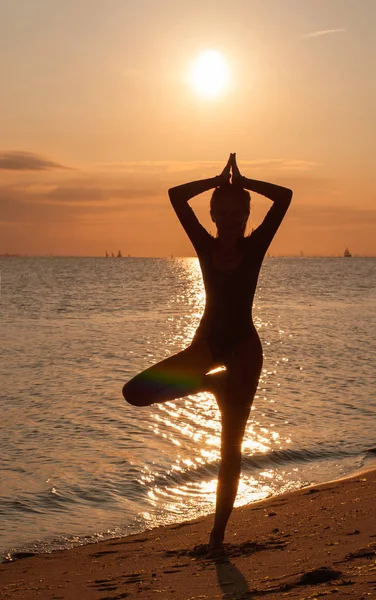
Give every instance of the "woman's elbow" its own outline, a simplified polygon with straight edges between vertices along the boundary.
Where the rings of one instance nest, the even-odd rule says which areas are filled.
[[[171,203],[173,207],[181,205],[184,201],[181,194],[180,190],[176,187],[174,188],[170,188],[168,191],[169,198]]]
[[[286,189],[286,199],[290,202],[291,202],[293,194],[293,191],[290,189]]]
[[[172,203],[175,199],[176,201],[177,192],[177,188],[175,187],[171,187],[173,188],[168,189],[168,195],[170,199],[170,200]]]
[[[284,192],[283,197],[284,203],[285,201],[288,207],[291,202],[293,194],[293,191],[290,189],[286,188]]]

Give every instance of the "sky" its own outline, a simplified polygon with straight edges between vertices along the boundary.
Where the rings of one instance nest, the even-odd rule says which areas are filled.
[[[236,152],[241,172],[248,177],[284,185],[294,190],[292,205],[270,249],[271,255],[342,255],[346,245],[354,255],[376,255],[376,67],[376,0],[101,0],[0,0],[0,254],[104,256],[105,251],[141,256],[191,256],[195,254],[169,203],[167,190],[174,185],[219,174],[231,152]],[[196,92],[186,75],[193,60],[208,48],[218,51],[227,62],[231,80],[224,92],[209,100]],[[249,232],[261,222],[271,202],[253,193]],[[208,211],[210,192],[190,201],[201,222],[214,234]]]

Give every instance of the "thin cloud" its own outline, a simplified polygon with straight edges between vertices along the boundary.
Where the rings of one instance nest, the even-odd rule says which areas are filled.
[[[227,156],[221,161],[144,161],[120,163],[103,163],[96,165],[97,169],[105,171],[112,171],[127,172],[133,174],[139,173],[153,175],[151,174],[160,175],[200,171],[222,170],[224,165],[227,160]],[[239,165],[241,168],[254,167],[259,167],[285,171],[308,171],[317,166],[317,163],[311,161],[296,159],[266,158],[264,159],[245,160],[239,159]]]
[[[158,196],[158,190],[146,188],[140,188],[126,187],[118,188],[98,186],[93,185],[88,187],[76,185],[78,186],[59,186],[43,194],[39,194],[40,198],[55,202],[90,202],[105,202],[116,199],[127,200],[135,200],[149,198]]]
[[[343,228],[352,229],[363,228],[374,228],[376,223],[376,209],[360,209],[342,205],[337,206],[317,205],[310,203],[306,205],[292,205],[288,215],[291,222],[299,223],[299,226],[311,229],[330,229],[337,230]]]
[[[34,153],[18,151],[8,151],[6,152],[0,152],[0,169],[4,170],[27,171],[35,171],[61,169],[69,169],[71,168],[44,158]]]
[[[41,192],[37,194],[21,188],[17,189],[5,187],[0,187],[0,207],[1,223],[38,223],[85,222],[93,218],[116,221],[131,213],[141,214],[143,210],[148,213],[159,210],[160,206],[168,206],[167,200],[156,197],[136,197],[131,190],[124,189],[111,191],[93,188],[87,191],[76,189],[67,190],[67,197],[54,190],[48,193]]]
[[[303,39],[312,38],[314,38],[328,35],[338,33],[345,33],[347,29],[341,28],[338,28],[334,29],[320,30],[309,33],[302,36]]]

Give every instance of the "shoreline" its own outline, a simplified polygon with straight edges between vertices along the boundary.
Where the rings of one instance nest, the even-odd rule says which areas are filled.
[[[179,600],[234,598],[279,598],[283,595],[302,600],[317,592],[321,595],[334,594],[339,598],[368,596],[376,598],[376,512],[374,508],[376,493],[376,468],[364,468],[349,476],[285,493],[234,509],[225,540],[225,556],[208,557],[206,544],[212,523],[213,514],[175,525],[157,527],[140,533],[34,556],[0,564],[0,587],[2,600],[62,599],[73,600],[137,598],[175,598]]]
[[[175,522],[165,523],[146,526],[138,528],[129,526],[130,532],[118,531],[118,532],[106,530],[102,532],[75,534],[61,536],[63,539],[58,536],[44,540],[30,541],[19,544],[4,550],[0,552],[0,565],[5,564],[26,558],[40,556],[57,552],[66,551],[83,546],[97,544],[101,542],[109,542],[115,539],[122,539],[134,535],[141,535],[163,527],[177,527],[204,518],[209,518],[214,515],[214,511],[205,514]],[[320,482],[304,484],[300,487],[286,491],[280,491],[275,494],[269,496],[240,506],[235,509],[249,507],[260,502],[264,502],[284,495],[335,482],[353,478],[365,472],[376,470],[376,447],[368,449],[368,453],[375,453],[375,460],[369,461],[371,464],[361,466],[356,468],[345,475],[331,479],[325,479]]]

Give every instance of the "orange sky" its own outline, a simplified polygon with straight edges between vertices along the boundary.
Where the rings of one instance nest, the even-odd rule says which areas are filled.
[[[272,254],[340,255],[347,245],[355,255],[376,255],[375,160],[376,140],[376,45],[374,31],[376,4],[373,0],[283,0],[196,1],[144,0],[132,3],[121,0],[67,0],[58,6],[46,0],[32,0],[28,3],[10,3],[0,0],[0,51],[3,58],[0,103],[0,253],[102,255],[106,250],[139,256],[193,255],[192,249],[168,202],[167,187],[190,180],[219,174],[230,152],[236,151],[240,168],[247,176],[286,185],[295,191],[292,206],[271,248]],[[208,101],[196,94],[185,79],[189,63],[205,48],[216,48],[227,60],[233,81],[224,94]],[[214,233],[208,212],[209,193],[191,201],[201,221]],[[268,201],[254,194],[252,204],[252,227],[258,224],[269,207]]]

